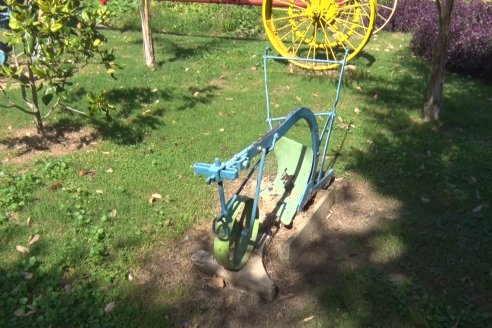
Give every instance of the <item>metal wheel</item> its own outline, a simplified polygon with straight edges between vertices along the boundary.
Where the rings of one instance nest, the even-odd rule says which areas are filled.
[[[253,207],[253,199],[245,196],[239,196],[233,204],[224,220],[214,225],[215,234],[214,243],[214,254],[215,258],[219,264],[230,270],[238,270],[245,265],[253,249],[257,238],[259,227],[259,211],[257,207],[256,214],[252,223],[251,218]]]
[[[398,0],[379,0],[377,6],[377,17],[375,25],[375,29],[373,33],[377,33],[383,29],[388,23],[392,18],[396,10]]]
[[[348,49],[350,53],[346,60],[354,58],[363,48],[369,40],[374,28],[376,17],[376,0],[264,0],[262,8],[262,19],[267,36],[272,45],[281,56],[289,58],[294,57],[305,59],[312,59],[331,60],[338,59]],[[304,68],[318,70],[330,69],[337,65],[302,61],[291,59],[291,63]]]

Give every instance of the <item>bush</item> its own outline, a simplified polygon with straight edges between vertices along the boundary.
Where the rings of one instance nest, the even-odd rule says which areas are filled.
[[[411,0],[399,0],[394,14],[390,22],[386,26],[384,30],[396,32],[411,32],[419,25],[421,20],[426,17],[433,17],[437,21],[437,8],[434,1],[426,0],[419,1]]]
[[[489,81],[492,81],[492,3],[478,0],[467,1],[459,0],[455,2],[450,29],[450,36],[446,66],[449,70]],[[412,0],[399,0],[394,16],[385,29],[389,31],[402,32],[409,32],[413,33],[411,45],[413,51],[416,55],[431,60],[437,39],[439,27],[437,6],[433,0],[416,1]]]

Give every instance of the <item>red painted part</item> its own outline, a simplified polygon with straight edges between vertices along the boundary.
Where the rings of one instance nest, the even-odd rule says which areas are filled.
[[[224,4],[244,5],[255,6],[262,6],[264,0],[166,0],[164,1],[179,2],[205,3]],[[290,0],[278,0],[280,1],[273,0],[272,7],[288,7],[291,5]],[[305,1],[294,1],[294,5],[298,7],[306,8],[307,5]]]
[[[108,0],[99,0],[101,5],[103,6],[107,5]]]

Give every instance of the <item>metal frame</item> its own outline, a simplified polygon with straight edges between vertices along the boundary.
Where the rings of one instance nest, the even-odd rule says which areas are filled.
[[[333,168],[324,169],[326,155],[331,137],[334,120],[336,116],[336,107],[339,101],[346,61],[349,53],[347,49],[342,60],[324,60],[297,58],[288,58],[269,55],[270,48],[266,48],[263,58],[266,104],[266,120],[269,130],[264,136],[241,151],[225,162],[221,162],[218,158],[212,163],[195,163],[194,168],[195,173],[205,176],[208,185],[216,181],[220,204],[220,212],[213,221],[212,228],[213,232],[220,241],[228,241],[231,237],[231,220],[234,205],[238,200],[243,189],[257,168],[258,174],[252,210],[249,219],[249,227],[257,227],[254,222],[258,218],[257,211],[261,188],[261,183],[266,157],[275,147],[276,142],[283,137],[299,120],[305,120],[308,124],[311,133],[313,160],[309,179],[299,200],[296,213],[300,211],[317,191],[325,186],[331,179],[334,173]],[[300,108],[296,109],[285,116],[273,117],[271,112],[268,86],[267,61],[272,60],[293,60],[308,61],[340,65],[336,95],[330,110],[316,113],[307,108]],[[223,180],[236,180],[239,176],[239,171],[251,169],[246,178],[233,196],[226,202]],[[238,264],[234,264],[227,260],[217,260],[229,269],[238,270],[247,261],[243,258]],[[241,237],[250,238],[257,233],[251,229],[244,229],[241,233]],[[325,117],[326,121],[320,131],[317,122],[317,117]],[[317,162],[320,156],[319,149],[324,139],[324,145],[320,163]],[[253,158],[261,154],[260,158],[251,168],[251,162]],[[272,123],[283,121],[274,128]],[[240,250],[246,254],[246,250]]]

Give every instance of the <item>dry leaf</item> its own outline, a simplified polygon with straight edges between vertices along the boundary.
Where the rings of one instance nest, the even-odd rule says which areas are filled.
[[[31,235],[28,240],[29,247],[30,246],[31,246],[39,241],[40,237],[40,235],[38,234],[34,235]]]
[[[105,306],[105,310],[104,310],[106,314],[107,314],[111,313],[114,309],[115,305],[115,302],[114,301],[109,303]]]
[[[309,321],[315,318],[313,317],[315,316],[309,316],[311,317],[306,317],[306,318],[300,321],[300,323],[304,323]]]
[[[431,200],[429,198],[422,196],[421,199],[421,201],[425,203],[429,203]]]
[[[128,275],[128,279],[129,281],[133,281],[134,279],[133,275],[130,273]]]
[[[201,92],[197,91],[193,93],[193,97],[197,97],[201,94],[199,93]]]
[[[219,128],[221,129],[218,131],[223,132],[226,130],[224,128]]]
[[[31,316],[31,315],[36,313],[36,310],[32,310],[28,311],[28,312],[24,314],[24,317],[28,317]]]
[[[154,193],[154,195],[153,193],[149,199],[149,204],[154,204],[157,200],[158,199],[162,199],[162,195],[158,194],[159,193]]]
[[[158,90],[159,89],[155,88],[150,91],[153,93],[154,93],[158,91]]]
[[[96,170],[87,170],[83,169],[79,171],[79,175],[82,176],[91,176],[96,174]]]
[[[117,210],[116,209],[112,209],[111,212],[111,217],[114,218],[115,218],[117,214]]]
[[[33,274],[29,272],[23,272],[21,273],[24,278],[24,279],[29,280],[31,280],[33,278]]]
[[[105,151],[101,153],[103,154],[107,155],[111,153],[106,151]]]
[[[354,109],[354,111],[357,115],[358,114],[362,111],[357,107]]]
[[[482,204],[477,206],[472,210],[474,212],[472,213],[477,213],[481,211],[482,210],[484,206]]]
[[[96,192],[95,190],[96,194],[102,194],[105,192],[102,190],[96,190]]]
[[[29,253],[29,248],[26,247],[21,245],[17,245],[16,248],[18,252],[19,250],[19,252],[24,254],[25,253]]]
[[[56,189],[60,189],[62,188],[62,184],[60,182],[56,182],[52,184],[51,189],[53,191],[58,190]]]
[[[251,69],[252,71],[256,71],[257,69],[257,67],[256,66],[252,66]]]
[[[113,169],[111,168],[109,168],[104,171],[107,173],[112,173],[113,171]]]
[[[298,96],[296,96],[296,100],[299,101],[301,101],[301,98]]]
[[[30,228],[32,225],[32,221],[31,217],[28,217],[27,222],[27,224]]]
[[[317,97],[319,97],[319,95],[315,93],[313,93],[312,96]]]
[[[212,282],[213,286],[217,287],[218,288],[224,288],[225,286],[225,280],[224,278],[217,275],[214,275],[212,278]]]
[[[379,96],[378,93],[375,93],[373,97],[374,100],[377,100]]]

